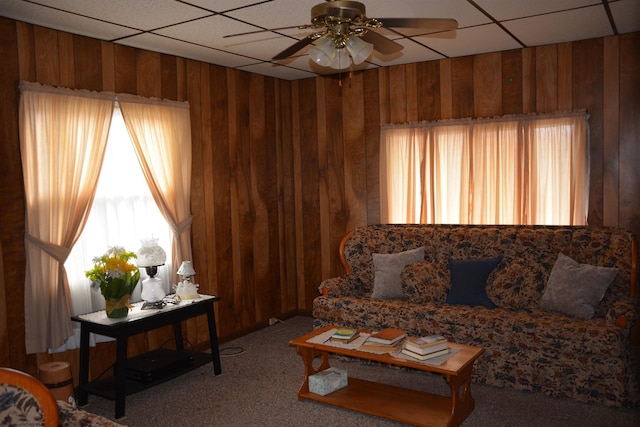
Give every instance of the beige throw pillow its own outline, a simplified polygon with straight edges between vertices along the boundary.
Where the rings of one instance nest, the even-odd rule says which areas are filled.
[[[612,282],[619,271],[617,268],[601,267],[580,263],[559,252],[558,258],[550,274],[547,285],[539,305],[540,309],[555,311],[579,318],[589,319],[593,317],[597,304],[601,301],[608,287]]]
[[[400,276],[405,266],[414,262],[424,259],[424,247],[419,248],[403,252],[391,254],[373,254],[373,262],[375,270],[374,282],[374,286],[371,298],[376,299],[404,299],[408,297],[403,293]]]

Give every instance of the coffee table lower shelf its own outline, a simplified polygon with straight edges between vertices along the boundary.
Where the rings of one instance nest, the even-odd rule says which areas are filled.
[[[335,391],[327,395],[323,396],[309,392],[299,391],[298,399],[307,399],[372,415],[386,418],[414,425],[426,425],[437,427],[449,425],[452,415],[451,398],[424,392],[378,383],[356,378],[349,377],[347,387]],[[428,420],[428,424],[424,423]]]

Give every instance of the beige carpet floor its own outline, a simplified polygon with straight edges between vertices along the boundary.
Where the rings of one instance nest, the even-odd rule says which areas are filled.
[[[267,427],[310,426],[336,427],[341,426],[399,426],[403,424],[310,401],[297,401],[297,392],[303,377],[303,362],[288,341],[312,330],[312,318],[297,316],[220,346],[222,357],[222,375],[215,376],[211,365],[204,366],[160,385],[127,397],[125,417],[117,421],[132,427],[225,426],[263,426]],[[504,426],[533,427],[640,426],[640,409],[615,409],[597,405],[589,405],[566,399],[558,399],[538,394],[498,388],[475,383],[471,386],[477,407],[462,425],[472,427],[500,427]],[[368,366],[356,361],[332,359],[332,365],[346,369],[350,376],[373,379],[380,382],[446,394],[449,388],[441,376],[380,366]],[[92,395],[84,409],[114,419],[114,402]]]

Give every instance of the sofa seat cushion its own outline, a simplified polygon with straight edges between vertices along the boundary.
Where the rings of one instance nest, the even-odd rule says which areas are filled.
[[[443,306],[428,310],[427,318],[434,328],[441,328],[438,333],[448,336],[453,336],[461,342],[482,346],[501,341],[501,348],[507,347],[511,352],[530,351],[538,352],[542,347],[559,357],[575,358],[586,354],[605,355],[609,357],[623,357],[627,354],[625,338],[621,328],[602,319],[588,321],[569,317],[565,315],[536,309],[530,310],[525,309],[517,310],[502,308],[489,310],[478,307],[461,307]]]
[[[366,329],[380,329],[385,328],[397,323],[398,317],[398,313],[406,313],[407,300],[383,300],[364,298],[344,297],[340,298],[324,297],[318,297],[314,300],[312,314],[314,318],[325,319],[331,324],[338,326],[358,327]]]
[[[501,348],[509,348],[508,352],[537,351],[544,346],[562,357],[573,358],[587,354],[602,355],[609,357],[626,357],[627,351],[623,329],[603,319],[581,320],[557,313],[540,310],[499,308],[492,309],[482,306],[471,306],[428,303],[418,304],[403,300],[371,300],[367,299],[318,297],[313,303],[313,317],[341,326],[357,326],[363,328],[376,329],[391,326],[421,334],[440,334],[455,342],[483,346],[499,343]]]

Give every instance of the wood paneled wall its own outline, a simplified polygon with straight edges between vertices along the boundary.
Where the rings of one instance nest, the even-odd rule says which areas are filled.
[[[635,34],[376,69],[354,74],[289,82],[168,55],[141,50],[0,18],[0,97],[0,205],[2,209],[0,219],[0,311],[0,364],[36,373],[36,366],[52,357],[76,362],[76,354],[26,356],[24,349],[24,198],[18,134],[18,81],[22,79],[79,89],[122,92],[189,102],[191,106],[193,158],[192,210],[194,217],[192,230],[194,262],[201,291],[222,296],[217,308],[218,332],[222,341],[267,324],[269,318],[310,311],[320,280],[342,274],[336,247],[346,231],[358,226],[380,221],[378,152],[380,124],[565,110],[583,108],[591,114],[591,185],[589,223],[625,227],[640,235],[640,143],[640,80],[640,34]],[[129,348],[133,354],[159,345],[172,332],[168,329],[135,338]],[[204,318],[187,323],[184,335],[197,346],[207,341]],[[92,359],[92,370],[99,372],[113,361],[113,344],[102,344],[105,350]]]

